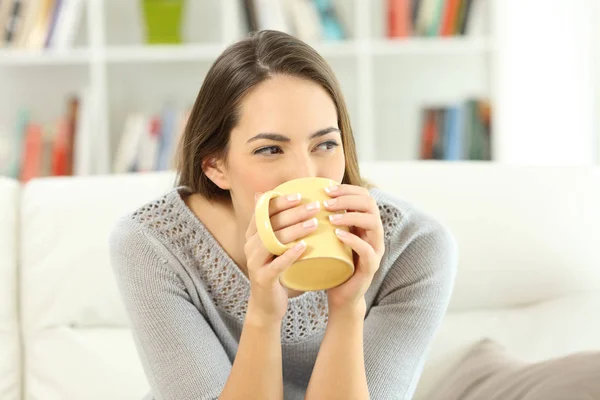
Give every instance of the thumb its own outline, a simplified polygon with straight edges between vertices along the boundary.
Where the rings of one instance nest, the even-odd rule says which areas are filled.
[[[296,261],[303,253],[306,249],[306,243],[303,239],[293,247],[272,261],[269,267],[271,269],[278,275],[284,271]]]

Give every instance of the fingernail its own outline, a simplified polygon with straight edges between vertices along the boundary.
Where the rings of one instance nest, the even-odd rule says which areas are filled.
[[[292,202],[300,200],[301,196],[300,193],[297,193],[289,195],[288,194],[287,199],[288,201]]]
[[[340,229],[336,229],[335,231],[336,235],[341,237],[345,237],[349,234],[345,231]]]
[[[329,217],[330,221],[337,221],[341,219],[342,218],[342,214],[331,214]]]
[[[311,218],[313,219],[308,220],[303,223],[303,227],[306,228],[308,228],[313,227],[317,225],[317,219],[315,218]]]
[[[255,193],[254,197],[254,201],[256,202],[262,193],[258,192],[256,193]]]
[[[331,193],[338,189],[338,186],[331,186],[329,187],[325,187],[324,189],[327,193]]]
[[[314,203],[310,203],[306,205],[306,210],[311,211],[315,209],[319,209],[320,208],[320,204],[318,201]]]
[[[332,199],[324,201],[323,202],[326,207],[330,207],[334,205],[337,201],[337,199]]]
[[[306,244],[304,240],[303,240],[299,242],[294,246],[295,251],[296,250],[301,250],[305,248],[306,246]]]

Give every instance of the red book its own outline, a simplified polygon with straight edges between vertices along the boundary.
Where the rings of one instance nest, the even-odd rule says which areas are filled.
[[[458,20],[461,0],[445,0],[445,7],[442,21],[441,32],[441,36],[452,36],[455,32],[456,21]]]
[[[69,174],[70,160],[69,131],[68,124],[65,118],[61,117],[57,124],[56,135],[52,149],[51,170],[51,174],[54,176],[63,176]]]
[[[27,127],[24,146],[24,154],[20,179],[24,184],[31,179],[39,176],[41,172],[41,167],[43,147],[42,127],[38,124],[32,123]]]
[[[67,112],[68,150],[69,148],[68,158],[67,175],[73,175],[74,154],[76,130],[78,114],[79,104],[79,99],[76,97],[71,97],[68,102]]]
[[[387,0],[388,28],[387,37],[392,38],[405,37],[410,36],[412,30],[411,23],[411,0]]]
[[[436,117],[434,109],[425,109],[423,112],[422,139],[421,146],[421,159],[426,160],[434,158],[434,146],[436,141],[437,129],[437,124]]]

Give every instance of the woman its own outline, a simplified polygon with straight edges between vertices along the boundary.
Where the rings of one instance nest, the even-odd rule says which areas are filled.
[[[453,238],[442,226],[404,202],[375,189],[368,190],[360,177],[355,147],[346,107],[338,84],[329,66],[311,47],[285,33],[262,30],[227,48],[210,69],[197,97],[180,145],[177,188],[121,220],[111,236],[112,261],[140,356],[155,399],[391,399],[410,399],[415,389],[430,342],[446,310],[455,274],[456,252]],[[256,196],[288,180],[308,176],[322,176],[342,183],[329,189],[330,201],[305,208],[296,194],[271,200],[271,222],[281,242],[290,243],[317,229],[313,217],[320,207],[348,211],[333,224],[351,227],[351,233],[338,237],[355,251],[355,273],[348,281],[331,290],[300,293],[283,288],[277,277],[305,251],[301,244],[274,259],[260,243],[253,217]]]

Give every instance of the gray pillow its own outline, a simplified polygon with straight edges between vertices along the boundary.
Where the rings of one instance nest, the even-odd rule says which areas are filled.
[[[585,400],[600,399],[600,351],[580,352],[563,357],[550,359],[536,363],[528,363],[509,354],[505,348],[493,340],[485,339],[475,345],[475,346],[449,376],[442,380],[441,384],[434,389],[428,400]]]

